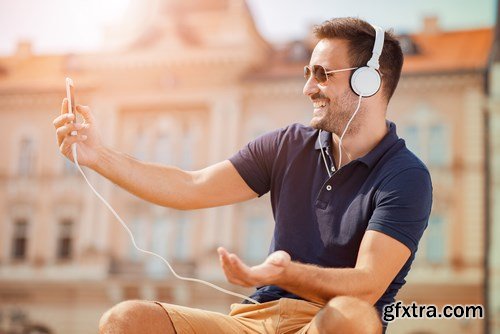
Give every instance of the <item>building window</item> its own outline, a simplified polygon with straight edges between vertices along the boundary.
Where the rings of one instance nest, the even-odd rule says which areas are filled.
[[[245,241],[244,256],[247,261],[252,262],[262,262],[267,255],[269,250],[269,244],[267,226],[267,222],[264,216],[253,216],[248,218],[245,224],[246,230]]]
[[[407,147],[416,155],[431,167],[439,167],[446,166],[449,162],[450,153],[451,149],[449,141],[449,136],[446,125],[440,124],[431,124],[433,125],[423,126],[411,125],[404,128],[404,137]]]
[[[134,157],[139,160],[143,161],[148,159],[147,151],[148,145],[148,139],[146,134],[143,130],[139,130],[136,136],[134,146],[133,153],[134,151]]]
[[[444,218],[440,215],[431,215],[429,219],[429,225],[427,229],[427,234],[425,246],[425,253],[426,261],[431,264],[440,264],[444,263],[445,259],[445,246],[446,236],[444,227]]]
[[[27,313],[23,310],[18,308],[15,308],[10,310],[9,314],[8,319],[10,323],[10,328],[23,328],[29,321],[29,317]],[[16,331],[10,331],[7,333],[14,333],[18,331]],[[0,328],[0,333],[4,333],[2,332]]]
[[[399,41],[404,55],[416,55],[420,53],[418,45],[417,45],[409,35],[400,35],[398,38]]]
[[[169,134],[165,133],[161,133],[157,138],[156,140],[154,154],[154,161],[158,163],[165,164],[172,164],[171,149],[171,138]]]
[[[179,218],[177,222],[176,234],[175,243],[175,258],[180,261],[185,261],[189,258],[190,254],[190,246],[191,234],[190,236],[192,223],[190,220],[190,215],[182,211]]]
[[[59,225],[59,232],[57,250],[57,258],[61,260],[68,260],[72,258],[73,252],[73,221],[67,219],[62,221]]]
[[[185,134],[183,140],[184,144],[182,146],[182,156],[180,164],[180,167],[185,170],[191,170],[193,167],[193,152],[195,148],[195,137],[193,132],[192,129],[186,133]]]
[[[34,144],[32,138],[23,138],[20,143],[19,166],[19,174],[22,176],[27,176],[32,174],[34,167]]]
[[[163,216],[164,217],[157,217],[152,226],[151,245],[151,251],[160,255],[168,260],[169,256],[170,237],[172,234],[172,225],[170,220]],[[163,261],[156,257],[149,257],[146,266],[149,277],[160,278],[164,277],[168,273],[168,269]]]
[[[415,125],[411,125],[406,127],[404,132],[405,136],[405,141],[407,146],[415,155],[420,156],[421,156],[420,138],[419,128]]]
[[[436,124],[429,127],[429,144],[428,159],[430,164],[434,166],[442,166],[446,165],[448,159],[450,148],[448,142],[447,143],[448,138],[445,126],[441,124]]]
[[[20,219],[15,221],[14,226],[12,254],[12,258],[15,260],[22,260],[26,259],[27,252],[28,234],[28,223],[26,219]]]
[[[129,227],[134,237],[135,242],[138,247],[144,249],[148,249],[147,241],[147,237],[148,227],[146,223],[147,222],[146,218],[143,214],[139,213],[132,219]],[[141,262],[142,260],[143,253],[137,250],[127,234],[126,243],[129,245],[128,248],[129,259],[133,262]]]
[[[438,119],[436,112],[427,105],[423,104],[418,106],[413,116],[411,124],[403,128],[403,134],[407,147],[425,163],[430,167],[444,167],[450,163],[452,146],[450,140],[450,127],[443,121]]]
[[[131,286],[124,286],[123,289],[123,296],[125,300],[139,299],[140,297],[140,290],[138,286],[134,285],[129,285]]]

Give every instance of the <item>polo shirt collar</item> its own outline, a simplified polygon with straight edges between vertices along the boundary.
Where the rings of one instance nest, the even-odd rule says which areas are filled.
[[[356,159],[366,164],[371,169],[379,160],[399,139],[396,132],[396,124],[390,121],[385,121],[389,129],[388,133],[387,133],[375,148],[374,148],[364,156]]]
[[[329,132],[325,131],[321,131],[321,134],[319,140],[318,139],[316,134],[315,148],[316,150],[320,150],[321,149],[320,142],[321,140],[321,144],[323,148],[323,149],[328,148],[331,146],[332,140],[332,134]],[[316,132],[319,133],[319,130]]]
[[[364,156],[355,160],[362,162],[370,168],[372,168],[376,163],[388,149],[394,145],[399,139],[396,132],[396,124],[390,121],[386,121],[389,131],[374,149],[373,149]],[[320,145],[319,140],[323,146],[323,148],[330,148],[332,141],[332,134],[326,131],[322,131],[319,139],[316,139],[315,145],[315,149],[320,150]]]

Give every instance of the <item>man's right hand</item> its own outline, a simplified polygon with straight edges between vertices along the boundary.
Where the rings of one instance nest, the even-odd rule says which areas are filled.
[[[71,123],[75,116],[68,113],[68,103],[64,98],[61,109],[61,115],[54,119],[53,123],[56,129],[58,143],[61,153],[73,162],[73,156],[71,146],[75,142],[77,146],[77,158],[80,165],[87,166],[129,192],[147,201],[164,206],[182,210],[198,209],[235,203],[257,197],[256,193],[248,186],[231,162],[226,160],[197,171],[186,171],[176,167],[154,163],[143,162],[121,152],[102,146],[95,119],[89,107],[77,105],[75,110],[83,116],[84,121],[81,125]],[[71,136],[71,132],[77,130],[78,136]]]
[[[77,105],[75,110],[83,116],[84,123],[70,123],[75,119],[75,115],[68,112],[68,102],[66,98],[62,101],[61,113],[53,122],[56,132],[60,152],[70,160],[73,161],[73,156],[71,148],[72,143],[76,143],[77,147],[77,158],[80,165],[91,167],[97,164],[99,156],[99,151],[103,148],[101,144],[100,136],[97,130],[95,119],[89,107]],[[77,136],[72,136],[71,132],[77,130]]]

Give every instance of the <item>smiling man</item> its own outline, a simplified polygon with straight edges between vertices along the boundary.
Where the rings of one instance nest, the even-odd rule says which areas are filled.
[[[218,249],[222,267],[228,280],[237,285],[257,288],[252,297],[260,304],[233,304],[228,315],[157,302],[129,301],[118,304],[101,317],[100,333],[379,333],[383,330],[380,315],[384,305],[391,303],[404,283],[429,217],[432,199],[432,187],[429,172],[422,162],[407,149],[403,140],[397,137],[395,124],[386,120],[387,105],[395,90],[401,73],[403,57],[398,41],[389,33],[356,18],[341,18],[327,21],[314,29],[319,41],[304,72],[306,82],[303,92],[311,101],[313,111],[310,126],[295,124],[264,135],[251,142],[228,160],[196,172],[189,172],[173,167],[144,163],[101,145],[94,118],[88,107],[78,107],[86,122],[79,126],[67,122],[73,118],[67,114],[67,102],[63,101],[62,114],[54,120],[61,152],[71,160],[71,144],[77,142],[80,165],[88,166],[139,197],[161,205],[181,209],[194,209],[228,204],[250,199],[271,192],[271,202],[276,224],[269,257],[261,264],[250,268],[235,255],[223,248]],[[67,135],[74,130],[79,131],[78,137]]]

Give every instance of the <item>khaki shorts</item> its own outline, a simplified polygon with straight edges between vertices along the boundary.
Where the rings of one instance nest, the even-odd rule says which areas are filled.
[[[323,305],[302,300],[298,300],[286,298],[260,304],[232,304],[229,315],[192,308],[157,302],[168,314],[175,328],[176,332],[180,334],[205,333],[264,333],[297,334],[307,333],[313,318]]]

